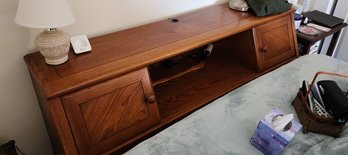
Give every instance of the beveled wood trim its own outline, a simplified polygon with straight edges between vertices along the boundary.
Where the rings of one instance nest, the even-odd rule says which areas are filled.
[[[57,154],[64,154],[75,155],[79,154],[75,144],[75,142],[71,132],[70,127],[66,118],[65,112],[61,102],[59,98],[54,98],[50,100],[47,100],[45,93],[41,91],[43,89],[38,86],[38,81],[32,80],[33,84],[39,103],[42,114],[43,114],[46,127],[49,134],[50,140],[53,147],[53,151]],[[30,73],[30,74],[32,78],[32,73]]]
[[[291,22],[291,26],[294,45],[295,48],[294,48],[296,56],[297,58],[299,55],[298,43],[297,38],[296,31],[294,22]],[[290,15],[291,21],[295,21],[294,20],[295,13],[291,13]]]
[[[60,139],[56,142],[60,142],[62,145],[64,154],[68,155],[72,155],[79,154],[73,137],[71,131],[70,126],[66,117],[64,109],[61,102],[59,98],[56,98],[51,100],[47,103],[50,113],[52,117],[51,121],[53,122],[54,128],[52,128],[57,134],[58,139]]]

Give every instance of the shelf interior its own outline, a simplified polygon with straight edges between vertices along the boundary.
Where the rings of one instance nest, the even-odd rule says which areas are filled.
[[[204,47],[201,47],[176,57],[149,66],[150,75],[153,83],[158,83],[156,82],[167,77],[176,77],[174,78],[169,78],[165,82],[154,85],[154,88],[160,113],[162,119],[162,123],[170,122],[178,119],[196,110],[217,98],[257,77],[261,75],[248,65],[243,65],[249,62],[244,62],[240,63],[240,59],[235,56],[238,55],[242,55],[238,52],[250,53],[251,52],[241,50],[240,45],[235,37],[230,37],[213,43],[214,47],[211,55],[205,57],[201,55]],[[189,72],[185,72],[194,66],[204,63],[204,67]],[[180,76],[175,76],[175,74],[180,74]]]

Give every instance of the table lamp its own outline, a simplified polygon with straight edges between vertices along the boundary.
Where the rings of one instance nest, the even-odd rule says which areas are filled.
[[[70,36],[65,32],[56,28],[67,26],[71,24],[75,21],[74,17],[69,5],[68,0],[19,0],[19,2],[15,22],[20,25],[27,27],[34,28],[41,28],[45,31],[41,33],[35,38],[35,43],[39,49],[41,54],[45,57],[46,63],[52,65],[58,65],[63,63],[68,60],[68,54],[70,46]]]

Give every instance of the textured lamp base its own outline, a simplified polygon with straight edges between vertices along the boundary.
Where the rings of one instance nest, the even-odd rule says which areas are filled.
[[[45,62],[48,64],[53,65],[58,65],[63,63],[67,61],[68,59],[68,55],[65,55],[65,56],[58,59],[53,59],[55,60],[45,58]]]
[[[53,28],[55,29],[52,29],[46,30],[38,35],[35,40],[35,44],[37,45],[40,51],[40,52],[45,58],[46,63],[52,65],[58,65],[63,63],[67,61],[68,59],[68,54],[70,46],[70,36],[66,32]]]

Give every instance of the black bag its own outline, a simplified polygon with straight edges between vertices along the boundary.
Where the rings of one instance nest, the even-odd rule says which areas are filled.
[[[320,93],[323,99],[324,104],[326,109],[330,114],[334,116],[335,120],[339,123],[344,123],[347,121],[348,117],[348,98],[346,95],[340,88],[335,81],[327,80],[321,80],[323,81],[318,81],[318,86],[319,86],[323,89]]]
[[[10,141],[6,143],[1,145],[0,148],[0,155],[17,155],[16,149],[15,142],[14,140],[10,140]]]
[[[17,149],[22,155],[26,155],[15,145],[15,141],[14,140],[10,140],[10,141],[4,144],[0,145],[0,155],[18,155],[17,153]]]

